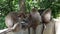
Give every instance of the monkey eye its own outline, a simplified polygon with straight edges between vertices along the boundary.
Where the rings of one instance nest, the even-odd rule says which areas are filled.
[[[26,22],[28,21],[24,20],[22,21]]]
[[[25,20],[26,19],[22,20],[25,21]]]

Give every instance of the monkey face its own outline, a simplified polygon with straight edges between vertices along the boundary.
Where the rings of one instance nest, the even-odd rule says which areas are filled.
[[[21,21],[22,29],[26,30],[24,29],[28,28],[29,22],[28,18],[25,18]]]
[[[22,20],[21,25],[22,25],[22,29],[26,29],[30,27],[31,27],[32,21],[30,14],[26,14],[26,17]]]

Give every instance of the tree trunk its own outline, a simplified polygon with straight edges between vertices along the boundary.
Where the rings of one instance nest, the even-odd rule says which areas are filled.
[[[25,12],[26,10],[25,1],[27,0],[19,0],[19,2],[20,12]]]

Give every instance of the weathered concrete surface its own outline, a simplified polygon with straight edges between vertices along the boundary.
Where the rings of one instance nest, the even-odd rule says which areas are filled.
[[[53,18],[53,22],[50,23],[46,25],[46,27],[43,32],[43,34],[60,34],[60,17],[56,18],[57,19]],[[55,24],[55,25],[54,26],[54,24]],[[54,29],[54,27],[55,27],[55,28]]]
[[[54,34],[54,24],[55,23],[51,22],[45,25],[46,27],[44,29],[43,34]]]
[[[44,28],[43,34],[54,34],[54,23],[55,23],[55,32],[56,34],[60,34],[60,18],[56,18],[58,19],[52,19],[56,22],[53,22],[47,24],[46,27],[47,28]],[[9,32],[6,34],[28,34],[28,29],[25,30],[25,31],[21,29],[19,32]],[[36,32],[36,34],[41,34],[42,30],[42,26],[44,25],[40,24],[42,25],[38,25]],[[30,34],[32,34],[33,31],[31,27],[30,30]],[[1,33],[4,34],[6,33]]]
[[[28,34],[28,29],[25,30],[25,31],[21,29],[19,32],[9,32],[6,34]],[[36,30],[36,34],[41,34],[42,30],[42,28],[43,24],[40,25],[39,24]],[[30,34],[32,34],[33,30],[32,32],[32,28],[30,28]]]
[[[19,32],[9,32],[6,34],[28,34],[28,30],[26,28],[25,32],[24,30],[20,30]]]
[[[55,21],[55,26],[56,34],[60,34],[60,17],[56,18],[58,19],[54,19]]]

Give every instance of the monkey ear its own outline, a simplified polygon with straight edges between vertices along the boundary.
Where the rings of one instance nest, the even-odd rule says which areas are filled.
[[[45,10],[42,14],[42,20],[46,22],[49,22],[51,18],[51,9],[49,8]]]

